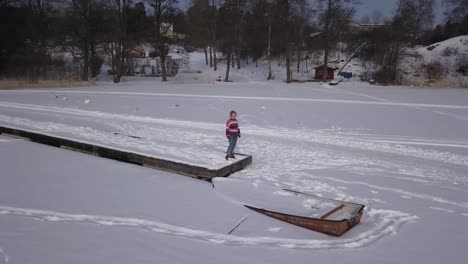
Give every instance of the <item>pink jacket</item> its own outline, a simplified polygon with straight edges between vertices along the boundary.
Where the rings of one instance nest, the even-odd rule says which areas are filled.
[[[238,121],[237,119],[228,119],[226,123],[226,136],[229,137],[232,135],[240,137],[240,130],[239,126]]]

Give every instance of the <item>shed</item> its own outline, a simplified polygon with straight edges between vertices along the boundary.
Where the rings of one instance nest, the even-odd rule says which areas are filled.
[[[324,65],[322,65],[315,68],[315,74],[314,79],[317,80],[323,80],[324,72]],[[327,80],[333,80],[334,78],[336,68],[327,67]]]

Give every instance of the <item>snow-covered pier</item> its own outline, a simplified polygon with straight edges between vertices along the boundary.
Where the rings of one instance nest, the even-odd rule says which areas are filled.
[[[166,171],[199,179],[211,180],[216,177],[226,177],[235,172],[243,169],[252,163],[252,156],[240,154],[237,154],[237,160],[228,162],[224,165],[213,168],[204,167],[177,161],[127,151],[91,143],[74,140],[16,128],[0,126],[0,133],[25,139],[38,143],[60,148],[72,150],[105,158]]]

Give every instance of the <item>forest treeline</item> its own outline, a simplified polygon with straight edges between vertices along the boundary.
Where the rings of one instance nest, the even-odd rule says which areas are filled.
[[[368,16],[356,19],[356,11],[361,8],[357,0],[192,0],[187,7],[181,7],[177,0],[0,0],[0,78],[12,78],[32,80],[62,78],[68,74],[87,82],[99,73],[104,62],[108,62],[114,82],[118,83],[124,74],[129,49],[143,43],[151,46],[160,63],[162,80],[167,81],[167,61],[174,46],[182,46],[189,50],[198,49],[204,51],[206,62],[216,72],[219,63],[226,63],[227,67],[223,73],[225,81],[229,80],[230,67],[241,68],[241,60],[250,60],[256,64],[260,58],[270,63],[270,71],[266,79],[272,78],[271,71],[272,58],[284,60],[287,82],[292,82],[292,72],[299,69],[301,61],[312,52],[321,52],[322,66],[326,69],[331,60],[330,53],[339,48],[350,54],[361,46],[360,57],[380,66],[374,77],[380,81],[389,83],[397,81],[397,69],[404,47],[429,44],[468,33],[468,0],[444,0],[447,7],[445,23],[434,26],[434,0],[398,0],[392,14],[385,17],[378,11],[374,11]],[[366,29],[361,31],[355,21],[360,21]],[[72,58],[66,59],[56,54],[69,54]]]

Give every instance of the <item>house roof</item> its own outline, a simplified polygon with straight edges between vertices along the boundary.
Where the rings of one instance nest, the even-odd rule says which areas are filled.
[[[316,69],[321,69],[325,66],[323,65],[322,65],[315,67],[314,69],[318,70]],[[337,68],[333,68],[328,66],[327,69],[330,70],[337,70]]]
[[[145,52],[144,51],[133,48],[129,49],[128,48],[127,52],[135,51],[139,53],[145,54]]]

